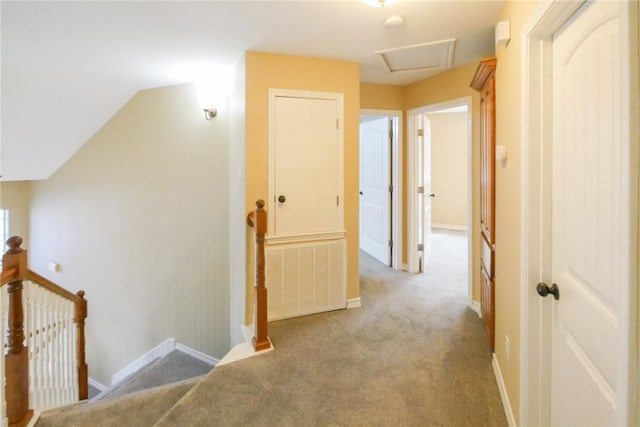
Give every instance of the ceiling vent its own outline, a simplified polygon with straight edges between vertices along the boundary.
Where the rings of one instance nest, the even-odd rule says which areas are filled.
[[[375,52],[386,70],[391,74],[414,71],[421,71],[432,70],[442,68],[451,68],[453,61],[453,55],[456,38],[398,48],[383,50]]]

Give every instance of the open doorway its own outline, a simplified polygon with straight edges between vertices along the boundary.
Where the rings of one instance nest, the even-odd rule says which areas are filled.
[[[450,235],[464,240],[464,245],[458,245],[466,258],[468,282],[467,295],[470,305],[472,296],[471,239],[472,223],[471,184],[471,97],[464,97],[407,111],[408,128],[407,149],[407,186],[407,271],[412,272],[428,271],[431,254],[431,241],[432,231],[437,231],[439,240]]]
[[[360,118],[360,236],[360,248],[384,264],[400,270],[402,255],[401,228],[402,208],[400,196],[402,194],[400,172],[402,168],[401,146],[402,142],[402,111],[390,110],[362,110]]]

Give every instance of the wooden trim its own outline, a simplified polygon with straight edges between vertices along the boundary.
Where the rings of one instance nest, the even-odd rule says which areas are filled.
[[[77,334],[76,338],[77,342],[76,351],[76,358],[78,374],[79,400],[84,400],[88,399],[88,367],[86,363],[85,344],[85,320],[87,316],[87,302],[84,298],[85,292],[81,290],[77,293],[77,297],[75,304],[74,323],[76,324]]]
[[[28,269],[27,271],[25,279],[33,282],[55,294],[71,301],[76,302],[82,299],[77,295],[59,286],[42,276]]]
[[[15,422],[11,422],[7,425],[10,427],[25,427],[29,425],[34,415],[34,411],[30,409],[28,410],[27,410],[23,418]],[[37,417],[36,420],[37,422]]]
[[[247,223],[254,228],[256,243],[255,260],[256,270],[255,299],[254,322],[254,336],[252,341],[255,351],[259,351],[269,349],[271,345],[268,335],[268,325],[267,292],[265,274],[265,237],[267,230],[267,214],[264,209],[265,201],[261,199],[256,202],[256,210],[247,214]]]
[[[6,292],[8,296],[7,335],[5,354],[5,378],[6,414],[9,425],[21,425],[30,418],[28,388],[29,378],[28,349],[25,345],[23,302],[22,294],[23,288],[23,278],[26,274],[27,268],[27,251],[21,248],[22,238],[13,235],[7,242],[9,248],[3,256],[3,271],[16,270],[13,281],[7,284]]]
[[[0,286],[4,285],[8,283],[13,280],[16,280],[18,275],[18,269],[17,267],[13,267],[2,271],[0,278]]]
[[[482,59],[473,77],[471,82],[470,87],[478,91],[482,91],[487,82],[493,75],[496,69],[497,60],[494,56],[493,58]]]
[[[480,162],[480,205],[481,257],[481,304],[483,319],[488,333],[491,349],[494,350],[495,338],[495,284],[494,280],[495,234],[496,177],[495,166],[495,131],[496,127],[495,116],[495,82],[496,58],[488,58],[481,61],[477,68],[470,85],[475,90],[479,91],[481,95],[480,120],[481,127]]]

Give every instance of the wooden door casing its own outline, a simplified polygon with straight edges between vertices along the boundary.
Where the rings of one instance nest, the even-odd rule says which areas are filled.
[[[480,122],[481,126],[480,157],[481,155],[480,205],[481,239],[483,247],[481,265],[482,284],[481,301],[481,307],[491,349],[493,352],[495,343],[495,327],[494,323],[495,313],[494,261],[495,255],[495,120],[495,80],[496,58],[489,58],[481,61],[471,82],[471,87],[481,93]]]

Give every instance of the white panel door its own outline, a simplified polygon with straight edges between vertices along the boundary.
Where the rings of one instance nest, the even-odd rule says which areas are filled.
[[[620,365],[624,348],[620,333],[621,293],[623,286],[623,273],[629,267],[622,251],[627,238],[623,233],[625,194],[621,193],[624,177],[621,127],[621,72],[619,2],[598,1],[585,3],[553,37],[553,87],[554,109],[553,133],[552,220],[552,279],[559,289],[559,300],[547,295],[552,305],[551,425],[613,425],[617,423],[617,395],[621,386],[621,374],[626,368]]]
[[[419,175],[419,180],[421,188],[418,196],[421,216],[419,235],[419,242],[422,246],[420,262],[420,271],[425,271],[430,259],[431,253],[431,246],[432,202],[433,196],[431,182],[431,121],[423,114],[421,118],[422,122],[422,137],[418,137],[419,147],[418,151],[420,160]]]
[[[274,162],[274,198],[272,202],[275,207],[271,212],[275,218],[275,229],[269,231],[272,236],[290,236],[333,231],[342,229],[340,222],[340,211],[342,203],[339,199],[340,191],[339,187],[341,162],[339,126],[338,122],[339,112],[338,100],[332,99],[320,99],[277,96],[274,103],[275,113],[274,127],[275,145]]]
[[[360,248],[386,265],[390,265],[390,194],[389,190],[390,180],[390,120],[387,116],[366,122],[360,124]]]

